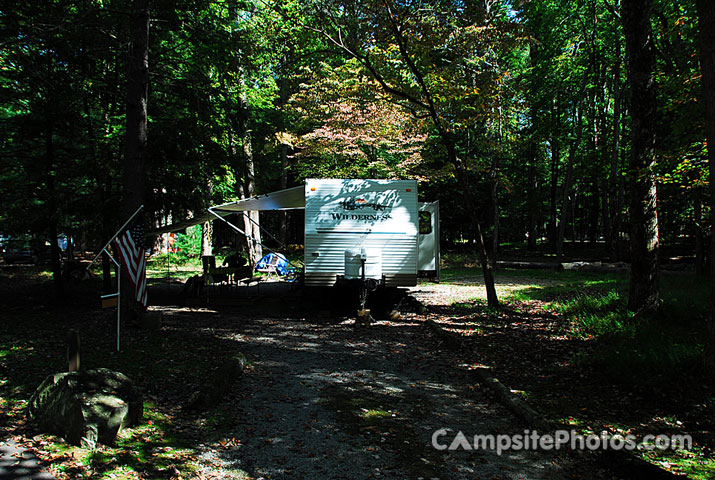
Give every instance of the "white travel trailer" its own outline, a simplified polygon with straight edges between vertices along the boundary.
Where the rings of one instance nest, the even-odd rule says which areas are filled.
[[[221,219],[233,213],[254,210],[278,210],[305,209],[304,240],[304,283],[308,286],[331,286],[343,280],[356,280],[389,287],[415,286],[419,274],[439,279],[439,203],[418,203],[417,181],[411,180],[313,179],[308,179],[305,185],[209,208],[210,215]],[[208,217],[202,216],[174,226],[173,230],[205,221]],[[229,223],[237,231],[244,233],[239,227]],[[169,231],[168,227],[155,232]]]

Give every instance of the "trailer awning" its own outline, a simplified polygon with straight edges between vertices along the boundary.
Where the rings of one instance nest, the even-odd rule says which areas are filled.
[[[305,186],[299,186],[267,194],[240,200],[209,208],[219,214],[226,212],[231,213],[242,211],[284,210],[305,208]]]
[[[234,213],[245,211],[280,210],[301,209],[305,208],[305,186],[301,185],[296,187],[291,188],[211,207],[209,209],[219,216],[224,217]],[[213,220],[217,217],[207,212],[185,220],[171,224],[146,232],[150,235],[156,235],[183,230],[188,227],[204,223],[209,220]]]

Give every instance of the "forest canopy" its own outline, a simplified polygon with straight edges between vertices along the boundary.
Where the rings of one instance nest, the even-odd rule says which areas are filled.
[[[309,177],[418,178],[422,197],[441,200],[444,243],[475,243],[481,226],[487,251],[497,253],[500,245],[517,242],[562,254],[563,241],[602,242],[609,259],[629,261],[629,182],[633,118],[623,6],[615,0],[486,0],[477,2],[340,0],[266,1],[157,0],[147,4],[149,18],[145,200],[148,226],[157,226],[204,211],[210,205],[296,185]],[[99,247],[122,221],[117,214],[124,192],[122,176],[126,137],[126,94],[129,66],[131,4],[114,0],[50,0],[38,8],[27,2],[9,1],[0,9],[0,143],[0,192],[0,230],[6,235],[30,233],[50,238],[64,232],[88,249]],[[658,235],[661,245],[681,246],[703,272],[709,227],[708,176],[699,54],[698,20],[694,0],[675,2],[655,0],[648,21],[652,31],[655,153],[652,174],[657,190]]]

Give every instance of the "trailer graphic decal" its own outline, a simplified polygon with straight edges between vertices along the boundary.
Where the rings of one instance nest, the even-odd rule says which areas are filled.
[[[360,198],[357,199],[351,198],[343,201],[342,206],[344,210],[356,210],[360,209],[369,208],[378,211],[388,210],[392,208],[390,205],[385,205],[375,202],[370,203],[365,200],[366,199]]]
[[[331,212],[330,215],[333,220],[346,220],[369,221],[381,221],[388,220],[392,218],[392,216],[388,214],[349,214],[335,213]]]

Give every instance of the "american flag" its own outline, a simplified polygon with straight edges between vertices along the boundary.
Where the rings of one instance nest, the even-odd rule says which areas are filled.
[[[126,230],[123,234],[118,236],[116,240],[117,247],[117,254],[131,282],[135,289],[135,299],[146,308],[147,304],[146,271],[146,263],[143,246],[144,238],[144,230],[141,222],[136,222],[135,227]]]

